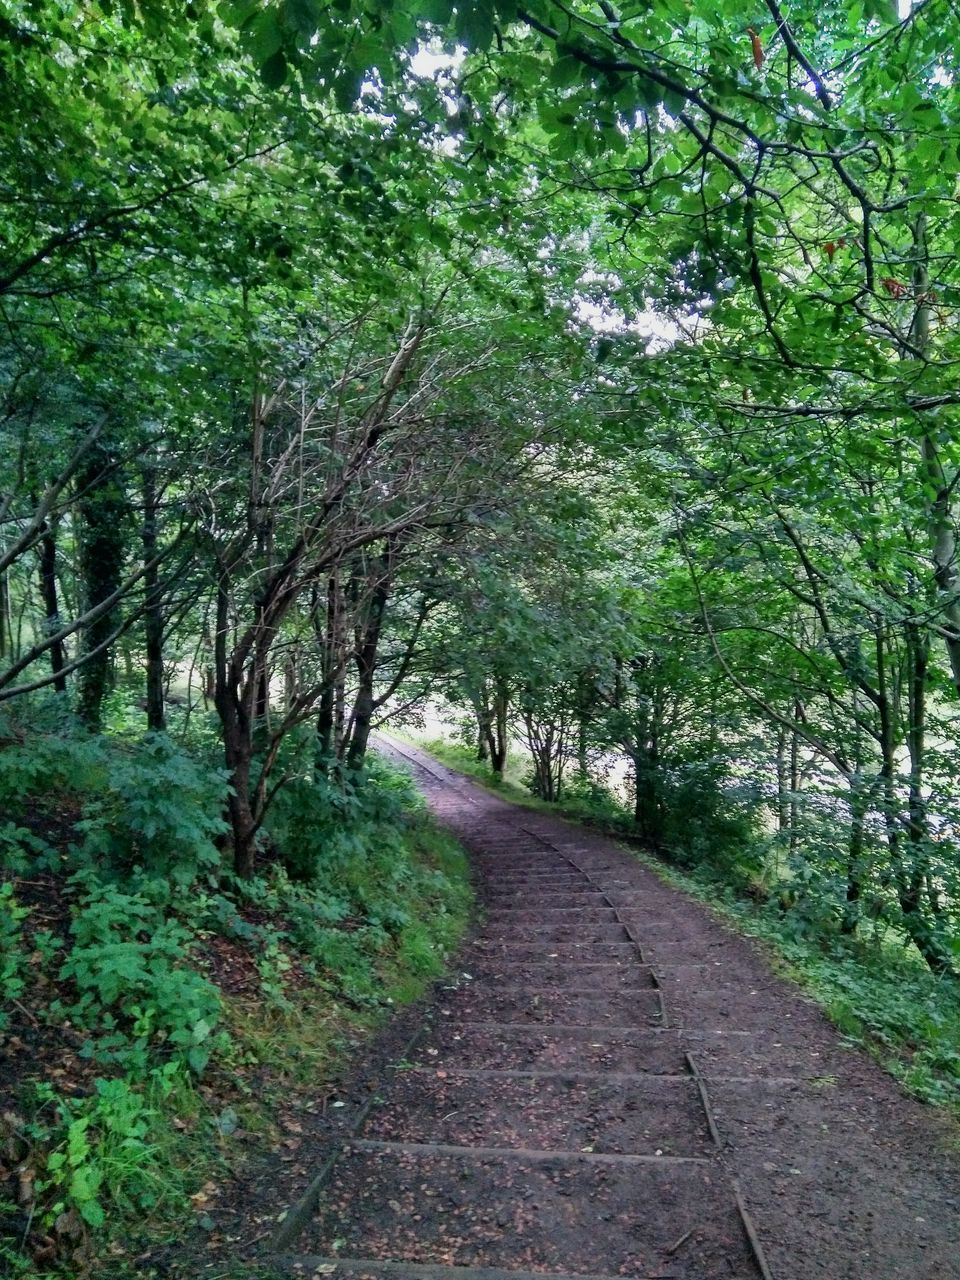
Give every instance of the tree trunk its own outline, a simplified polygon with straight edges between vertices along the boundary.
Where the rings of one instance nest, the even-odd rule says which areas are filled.
[[[235,874],[242,879],[251,879],[255,870],[257,825],[250,801],[250,759],[239,743],[234,743],[235,750],[226,752],[232,789],[228,802],[228,809],[233,837],[233,861]]]
[[[373,581],[362,638],[356,658],[359,685],[353,711],[351,736],[346,763],[349,770],[358,770],[364,761],[375,709],[374,684],[377,668],[379,646],[389,597],[396,546],[392,538],[387,538],[382,554],[375,563]]]
[[[588,722],[586,717],[582,714],[577,717],[577,773],[582,780],[586,780],[589,776],[588,757]]]
[[[776,753],[777,796],[776,801],[777,827],[778,832],[782,837],[789,827],[789,792],[787,751],[788,733],[786,727],[781,725],[778,730]]]
[[[257,672],[255,680],[254,707],[254,721],[259,735],[263,735],[269,732],[269,675],[265,661],[259,661],[257,665]]]
[[[8,572],[5,568],[0,573],[0,659],[7,659],[12,653],[12,628],[10,622],[10,596]]]
[[[840,928],[843,934],[852,935],[856,932],[860,918],[860,908],[866,871],[865,848],[865,819],[869,793],[864,789],[862,777],[858,774],[850,779],[850,825],[848,843],[845,904]]]
[[[202,677],[202,695],[205,710],[209,710],[215,701],[216,678],[215,641],[210,634],[208,617],[205,613],[203,626],[202,647],[203,658]]]
[[[494,742],[494,715],[487,681],[483,680],[477,692],[467,692],[475,713],[477,740],[476,757],[479,762],[488,763],[491,759],[491,747]]]
[[[57,562],[55,533],[51,525],[45,523],[40,542],[40,580],[44,611],[44,624],[47,635],[53,635],[60,631],[62,625],[59,610],[56,566]],[[58,693],[65,693],[67,688],[66,678],[61,674],[66,663],[65,643],[58,641],[50,647],[51,670],[55,677],[53,688]]]
[[[367,666],[362,663],[360,673],[360,684],[353,710],[353,724],[346,756],[347,770],[356,771],[362,767],[365,757],[371,729],[374,709],[373,680],[375,665]]]
[[[317,768],[324,774],[328,771],[330,759],[333,753],[334,727],[334,688],[332,679],[327,679],[321,691],[317,717]]]
[[[101,441],[90,449],[78,477],[81,494],[79,505],[81,520],[81,565],[84,583],[85,607],[90,610],[106,601],[120,585],[125,551],[125,519],[128,507],[113,457]],[[109,639],[116,627],[115,609],[109,609],[82,629],[81,646],[91,656],[79,669],[79,713],[89,729],[95,732],[100,730],[103,700],[110,687],[112,666]]]
[[[925,727],[927,667],[929,654],[929,635],[916,626],[908,623],[906,627],[908,672],[908,711],[907,742],[910,764],[908,810],[909,817],[908,830],[910,844],[917,850],[924,850],[928,837],[927,807],[923,790],[925,763]]]
[[[502,780],[506,762],[508,746],[508,722],[509,696],[505,680],[495,678],[494,683],[493,712],[488,741],[491,768],[495,776]]]
[[[663,839],[663,816],[659,780],[659,760],[646,748],[644,741],[635,743],[628,752],[633,762],[635,790],[634,805],[634,822],[639,827],[642,838],[658,848]]]
[[[166,730],[164,688],[163,645],[164,623],[159,582],[159,565],[154,565],[147,570],[144,581],[145,600],[144,625],[146,656],[146,672],[145,691],[148,731],[161,732]],[[142,541],[145,562],[149,564],[156,558],[158,541],[158,506],[155,469],[151,464],[142,469],[143,524]]]
[[[326,775],[337,755],[337,696],[338,676],[344,661],[343,648],[342,601],[339,575],[336,571],[327,579],[326,607],[320,620],[316,599],[314,603],[314,628],[320,650],[320,658],[323,681],[317,716],[316,762],[317,770]]]
[[[930,847],[926,798],[923,792],[925,763],[926,691],[930,637],[917,626],[908,625],[907,636],[909,722],[907,736],[910,764],[907,836],[910,853],[909,865],[900,864],[897,869],[898,898],[909,935],[931,970],[938,973],[952,972],[952,958],[938,935],[938,918],[943,908],[930,871]]]
[[[241,690],[227,658],[227,641],[229,610],[228,580],[222,570],[217,589],[214,653],[215,680],[214,701],[222,726],[224,758],[231,786],[231,793],[228,799],[228,814],[232,838],[234,871],[239,878],[250,879],[255,869],[257,823],[251,805],[252,726],[249,710],[252,691]]]
[[[341,669],[335,677],[333,686],[334,702],[334,753],[338,762],[342,762],[346,738],[346,726],[347,722],[346,709],[346,683],[345,672]]]
[[[789,846],[790,854],[795,855],[798,849],[800,836],[799,825],[799,800],[801,780],[800,761],[800,736],[795,726],[790,733],[790,810],[789,819],[790,823]],[[794,726],[801,721],[803,711],[802,706],[798,701],[794,706]]]
[[[300,683],[298,658],[294,655],[289,655],[284,667],[284,707],[285,713],[289,714],[299,693]]]

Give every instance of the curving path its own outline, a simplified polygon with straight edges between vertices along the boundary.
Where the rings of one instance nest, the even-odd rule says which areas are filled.
[[[960,1160],[949,1149],[948,1121],[905,1096],[867,1057],[847,1047],[813,1005],[772,973],[750,943],[728,932],[705,909],[664,884],[610,840],[556,818],[511,806],[405,744],[380,736],[376,749],[408,764],[436,814],[470,850],[483,914],[455,986],[445,989],[413,1044],[281,1229],[271,1251],[299,1272],[376,1280],[525,1280],[530,1274],[680,1280],[960,1280]]]

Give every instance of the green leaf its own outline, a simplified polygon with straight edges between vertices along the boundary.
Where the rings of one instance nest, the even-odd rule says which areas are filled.
[[[227,26],[238,28],[244,27],[262,9],[258,0],[223,0],[217,11],[220,17]]]
[[[579,82],[583,69],[582,63],[573,56],[566,55],[561,57],[553,64],[549,76],[549,83],[557,87],[564,87]]]
[[[260,76],[267,88],[272,89],[279,89],[284,83],[287,77],[288,67],[286,57],[282,50],[278,50],[260,65]]]
[[[80,1215],[88,1225],[96,1229],[102,1227],[105,1221],[105,1212],[96,1199],[85,1199],[78,1202]]]
[[[321,9],[318,0],[285,0],[283,8],[284,15],[290,27],[298,32],[305,40],[310,38],[317,32],[321,17]]]
[[[424,0],[418,7],[423,20],[438,26],[445,27],[449,24],[454,8],[453,0]]]
[[[189,1067],[198,1075],[202,1074],[208,1063],[210,1055],[209,1050],[202,1046],[194,1046],[188,1051],[187,1060]]]
[[[276,13],[272,8],[261,12],[251,24],[247,33],[247,44],[253,56],[261,67],[283,48],[283,33]]]
[[[479,0],[479,2],[462,4],[458,10],[455,26],[456,34],[471,49],[483,51],[489,48],[493,40],[495,15],[492,0]]]
[[[863,0],[863,8],[865,17],[869,20],[874,19],[881,22],[893,24],[898,21],[898,10],[896,0]]]

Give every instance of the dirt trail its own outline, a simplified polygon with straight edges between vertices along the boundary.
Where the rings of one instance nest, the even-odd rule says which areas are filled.
[[[667,886],[610,841],[561,820],[508,805],[405,744],[380,740],[378,748],[408,763],[436,813],[470,850],[484,917],[466,951],[457,985],[442,992],[416,1042],[392,1068],[277,1241],[287,1265],[310,1275],[437,1280],[522,1280],[524,1273],[671,1280],[960,1280],[960,1158],[948,1151],[948,1122],[905,1096],[866,1056],[843,1046],[831,1026],[792,986],[776,978],[748,942],[730,933],[697,904]]]

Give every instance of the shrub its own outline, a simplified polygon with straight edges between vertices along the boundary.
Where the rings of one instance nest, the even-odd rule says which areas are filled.
[[[27,961],[21,946],[21,924],[30,911],[17,903],[11,883],[1,883],[0,888],[0,1031],[6,1026],[9,1019],[3,1006],[17,999],[23,993]]]
[[[95,793],[105,786],[109,772],[107,748],[103,742],[92,738],[35,734],[24,742],[7,745],[0,752],[0,807],[11,813],[23,812],[26,800],[37,794],[48,795],[53,792],[67,792],[73,794]]]
[[[92,1095],[79,1098],[62,1098],[46,1083],[35,1086],[41,1111],[31,1126],[31,1136],[47,1150],[42,1174],[35,1184],[34,1193],[46,1201],[45,1218],[52,1221],[62,1214],[76,1213],[89,1227],[98,1228],[105,1224],[107,1200],[124,1210],[140,1212],[152,1210],[173,1189],[169,1177],[165,1175],[160,1147],[152,1137],[158,1114],[145,1095],[126,1079],[96,1079]],[[171,1069],[153,1073],[152,1092],[166,1093],[172,1085]],[[56,1117],[52,1124],[43,1120],[44,1112]]]
[[[671,858],[683,867],[704,866],[736,886],[743,887],[762,870],[765,851],[759,837],[759,798],[752,789],[736,786],[725,766],[714,761],[691,760],[678,764],[676,768],[662,774],[659,783],[662,807],[662,845]]]
[[[60,860],[58,853],[47,841],[13,822],[9,821],[0,825],[0,869],[16,875],[22,875],[31,869],[55,870],[59,868]]]
[[[159,1048],[199,1073],[207,1066],[212,1050],[223,1046],[223,1039],[213,1034],[222,1014],[219,991],[201,975],[184,964],[195,936],[174,918],[166,918],[144,896],[97,882],[92,875],[74,878],[87,886],[71,928],[74,942],[59,977],[73,982],[80,999],[65,1011],[85,1029],[99,1034],[96,1043],[90,1041],[85,1051],[103,1061],[117,1061],[129,1070],[145,1071],[151,1052]]]
[[[80,828],[85,835],[83,852],[88,858],[103,860],[116,869],[128,871],[141,866],[148,874],[168,878],[180,886],[189,886],[198,876],[218,871],[222,859],[214,840],[228,829],[223,814],[228,792],[225,774],[200,765],[163,734],[150,734],[140,743],[128,749],[113,748],[109,779],[101,795],[88,802]]]

